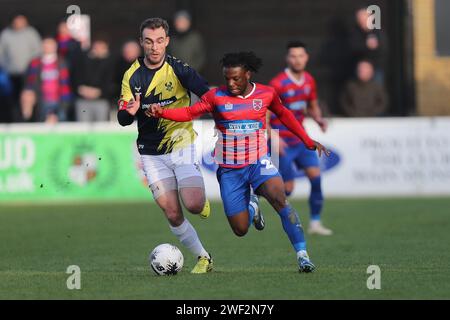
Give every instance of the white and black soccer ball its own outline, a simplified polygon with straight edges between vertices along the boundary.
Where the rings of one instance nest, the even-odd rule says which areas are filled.
[[[150,254],[149,259],[150,265],[154,272],[159,275],[175,275],[182,270],[184,259],[182,252],[175,246],[167,243],[164,244],[161,244],[154,248]]]

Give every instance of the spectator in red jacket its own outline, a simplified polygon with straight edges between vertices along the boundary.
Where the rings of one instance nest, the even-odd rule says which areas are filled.
[[[57,47],[57,43],[55,39],[51,37],[44,37],[42,44],[42,56],[36,58],[31,61],[26,74],[25,87],[21,95],[21,100],[22,114],[25,120],[32,120],[33,112],[38,121],[52,122],[65,121],[67,108],[71,100],[71,93],[68,68],[64,60],[58,57]],[[37,104],[37,111],[33,110]]]

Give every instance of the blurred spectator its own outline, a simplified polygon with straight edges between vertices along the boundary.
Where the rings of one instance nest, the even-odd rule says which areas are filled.
[[[374,74],[374,68],[372,63],[368,60],[360,60],[357,65],[357,79],[349,81],[346,85],[340,100],[342,109],[346,116],[355,117],[370,117],[383,115],[387,108],[387,95],[383,86],[373,80]]]
[[[39,34],[33,27],[29,25],[27,17],[22,14],[18,14],[13,17],[10,27],[5,28],[0,35],[0,66],[9,74],[13,90],[12,94],[13,102],[13,121],[20,121],[20,113],[18,109],[20,92],[22,91],[24,83],[24,75],[29,64],[32,59],[40,54],[41,46],[41,40]]]
[[[80,43],[72,37],[72,36],[65,20],[63,20],[58,24],[57,33],[56,39],[58,44],[58,55],[64,59],[68,65],[71,71],[77,61],[80,57],[82,52]]]
[[[69,70],[64,60],[58,56],[56,40],[50,37],[44,37],[42,44],[42,56],[32,60],[27,72],[25,86],[21,96],[21,103],[22,115],[25,120],[32,119],[34,108],[37,104],[38,111],[35,114],[38,121],[43,121],[53,123],[66,120],[67,109],[71,100],[71,93],[69,75]]]
[[[109,118],[109,113],[112,90],[113,75],[108,43],[102,39],[98,39],[93,42],[90,51],[83,55],[74,71],[74,87],[76,90],[77,98],[75,102],[75,111],[77,121],[87,122],[102,121],[107,121]]]
[[[355,16],[356,20],[356,24],[353,29],[350,36],[350,44],[354,63],[365,58],[369,59],[373,62],[375,69],[374,80],[382,84],[384,82],[385,52],[386,41],[382,35],[381,30],[373,29],[374,30],[369,29],[367,23],[369,19],[369,14],[365,7],[357,10]]]
[[[331,114],[336,115],[342,113],[338,105],[339,97],[343,89],[346,82],[354,76],[354,63],[352,60],[349,44],[349,31],[342,17],[334,17],[329,23],[327,27],[327,35],[320,49],[317,59],[324,68],[325,72],[323,74],[321,82],[324,83],[323,89],[321,91],[321,97],[326,101],[321,103],[321,107],[325,114]]]
[[[11,82],[8,75],[4,69],[0,65],[0,123],[8,123],[12,122],[12,92],[13,90]]]
[[[176,13],[174,17],[174,26],[175,32],[170,41],[169,49],[171,54],[176,57],[187,63],[196,70],[201,73],[206,61],[206,50],[203,39],[199,32],[195,31],[191,27],[192,22],[190,14],[186,10],[181,10]]]
[[[79,62],[82,56],[82,51],[80,42],[73,37],[69,29],[67,21],[64,18],[58,25],[57,30],[57,34],[56,39],[58,43],[58,55],[67,63],[69,70],[71,89],[72,92],[74,92],[73,84],[75,80],[74,77],[74,70]],[[75,121],[75,115],[74,106],[72,102],[68,107],[67,114],[67,120],[71,121]]]
[[[120,96],[121,85],[124,74],[130,67],[135,60],[141,55],[141,48],[138,42],[133,40],[129,40],[123,44],[121,54],[116,64],[114,74],[114,81],[113,96]]]

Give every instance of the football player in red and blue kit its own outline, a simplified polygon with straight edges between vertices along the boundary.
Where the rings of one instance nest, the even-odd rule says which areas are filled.
[[[191,121],[205,113],[212,113],[219,135],[215,149],[215,158],[219,165],[217,176],[219,183],[225,212],[233,232],[238,236],[243,236],[247,233],[257,211],[249,205],[251,197],[251,188],[259,195],[265,197],[278,213],[285,231],[296,252],[300,272],[312,272],[315,268],[308,255],[303,230],[297,212],[286,200],[283,180],[267,154],[267,143],[265,135],[267,110],[271,111],[298,137],[303,141],[308,148],[329,155],[329,151],[320,144],[309,137],[290,111],[282,105],[274,88],[250,81],[252,72],[257,72],[262,64],[261,60],[251,52],[228,53],[222,59],[223,71],[226,82],[226,86],[213,89],[204,94],[199,102],[190,107],[174,109],[167,109],[155,104],[147,112],[147,116],[160,117],[176,121]]]
[[[280,138],[276,137],[276,131],[272,130],[271,135],[280,146],[276,147],[279,151],[279,171],[285,183],[286,194],[289,196],[293,191],[294,187],[295,171],[293,165],[300,169],[303,169],[310,182],[311,187],[309,199],[310,215],[310,222],[308,230],[309,234],[331,235],[333,231],[323,226],[321,219],[321,213],[323,205],[323,197],[321,185],[321,176],[318,157],[315,151],[309,149],[307,145],[287,128],[273,112],[270,116],[270,127],[278,131]],[[284,106],[288,108],[302,127],[306,115],[310,115],[325,133],[328,124],[323,118],[317,99],[316,81],[305,69],[308,61],[308,55],[305,44],[301,42],[290,42],[287,46],[287,54],[286,58],[287,68],[272,79],[270,83],[280,97]]]

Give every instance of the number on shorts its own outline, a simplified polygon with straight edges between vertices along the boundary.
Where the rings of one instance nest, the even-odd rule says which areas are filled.
[[[264,164],[265,168],[265,169],[270,170],[268,169],[274,168],[274,166],[271,161],[270,159],[264,159],[260,161],[263,166]]]

